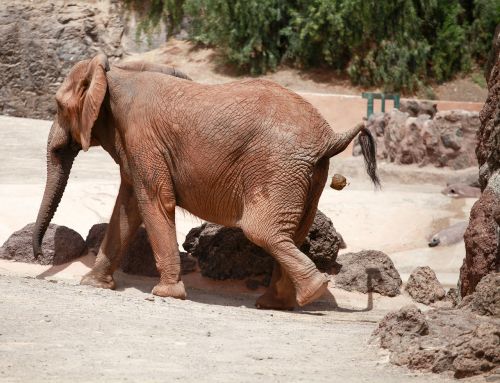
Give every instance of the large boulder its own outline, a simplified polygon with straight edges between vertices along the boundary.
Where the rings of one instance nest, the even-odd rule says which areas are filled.
[[[400,294],[400,288],[402,284],[402,280],[391,259],[385,253],[374,250],[364,250],[360,252],[342,254],[337,257],[337,265],[335,268],[335,276],[334,278],[335,286],[348,291],[358,291],[363,293],[374,292],[387,296],[395,296]]]
[[[488,82],[488,97],[480,113],[480,127],[477,134],[477,143],[476,152],[479,168],[479,183],[483,193],[471,210],[469,225],[465,233],[464,238],[466,249],[466,255],[460,271],[460,285],[462,297],[474,292],[476,286],[485,275],[499,270],[500,266],[500,155],[500,125],[499,121],[500,111],[500,28],[496,28],[491,57],[491,69],[485,74]]]
[[[390,351],[390,361],[397,365],[405,365],[412,369],[431,371],[437,373],[452,372],[456,378],[460,378],[497,371],[500,366],[500,319],[478,316],[466,310],[435,309],[424,313],[414,306],[407,306],[398,311],[387,314],[382,320],[373,334],[372,340]]]
[[[375,113],[365,122],[365,126],[372,132],[377,144],[377,158],[404,165],[408,164],[431,165],[438,167],[448,166],[454,169],[461,169],[477,165],[473,150],[476,144],[476,134],[479,127],[479,116],[477,112],[472,112],[457,110],[437,112],[433,117],[425,113],[413,117],[408,113],[395,109],[387,113]],[[358,139],[354,140],[353,155],[361,155],[361,149]]]
[[[427,266],[422,267],[417,267],[410,275],[407,283],[405,289],[414,300],[427,305],[442,300],[446,294],[444,289],[438,280],[433,270]]]
[[[48,119],[52,119],[56,109],[54,94],[68,72],[76,62],[92,57],[98,52],[104,52],[111,60],[122,57],[121,39],[123,32],[123,25],[121,17],[121,1],[115,0],[98,2],[92,1],[39,0],[31,1],[3,0],[0,9],[0,71],[0,113],[15,116]]]
[[[125,250],[120,267],[125,273],[153,277],[159,277],[152,249],[145,228],[141,226],[137,231],[129,246]],[[108,225],[107,223],[100,223],[92,226],[87,236],[86,243],[89,253],[97,255],[100,246],[104,238]],[[196,269],[196,261],[186,253],[180,252],[181,264],[181,270],[184,275]]]
[[[205,223],[199,227],[193,229],[189,232],[183,245],[186,251],[197,258],[202,275],[218,280],[231,279],[243,279],[248,277],[263,276],[266,285],[269,281],[269,276],[271,275],[274,261],[265,251],[248,240],[240,229],[234,228],[228,228],[215,224]],[[345,245],[342,238],[336,231],[330,219],[318,210],[313,224],[306,239],[301,247],[302,251],[311,258],[320,270],[329,271],[335,263],[339,248]]]
[[[42,249],[43,253],[36,260],[33,255],[32,240],[32,235],[35,224],[31,223],[21,229],[13,233],[6,241],[0,249],[0,258],[22,262],[31,263],[35,263],[43,265],[59,265],[73,260],[81,256],[86,247],[83,239],[80,234],[69,228],[51,223],[48,227],[42,242]]]
[[[488,187],[482,194],[479,200],[475,202],[470,213],[469,224],[465,232],[464,237],[466,255],[460,270],[460,288],[461,296],[463,297],[474,292],[476,286],[485,275],[491,272],[495,272],[498,268],[500,264],[499,259],[498,230],[499,227],[494,215],[495,211],[500,205],[500,199],[492,187]]]
[[[104,238],[108,225],[107,223],[100,223],[92,226],[90,229],[85,241],[88,252],[97,255],[101,244]]]

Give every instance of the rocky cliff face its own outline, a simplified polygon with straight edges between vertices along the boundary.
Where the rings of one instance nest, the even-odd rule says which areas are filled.
[[[121,2],[116,0],[86,1],[40,0],[34,1],[4,0],[0,9],[0,72],[0,114],[24,117],[51,119],[55,112],[55,103],[53,99],[55,92],[72,66],[78,61],[88,58],[99,52],[104,52],[111,60],[122,57],[123,52],[121,44],[124,27],[121,15]]]
[[[486,76],[489,91],[487,99],[479,116],[481,123],[477,136],[478,143],[476,149],[476,154],[479,166],[479,180],[482,191],[482,195],[472,208],[469,224],[464,236],[466,251],[466,256],[460,272],[460,279],[461,295],[465,296],[474,292],[476,286],[483,276],[491,272],[498,271],[500,266],[500,237],[499,233],[500,217],[500,28],[497,28],[492,52],[493,62],[492,69]]]

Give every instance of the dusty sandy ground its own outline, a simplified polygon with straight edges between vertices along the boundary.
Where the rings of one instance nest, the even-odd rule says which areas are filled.
[[[77,286],[79,278],[93,263],[88,255],[71,264],[51,268],[0,260],[0,381],[160,381],[347,381],[352,382],[448,381],[447,377],[417,374],[389,365],[385,354],[367,343],[377,321],[386,313],[412,301],[404,294],[395,298],[349,293],[332,287],[319,302],[293,313],[256,311],[252,306],[260,291],[252,292],[245,289],[243,283],[208,281],[195,273],[184,277],[188,292],[188,302],[156,298],[149,294],[156,280],[117,274],[118,290],[113,292]],[[342,171],[351,184],[341,192],[326,189],[320,202],[320,209],[331,218],[348,245],[347,251],[366,249],[383,250],[392,257],[404,280],[417,265],[429,265],[435,270],[442,283],[449,287],[455,286],[464,254],[463,242],[447,248],[427,248],[427,235],[458,220],[465,220],[474,200],[453,200],[440,194],[441,184],[429,183],[447,178],[447,171],[414,169],[411,177],[402,184],[395,182],[389,166],[381,175],[387,179],[381,192],[374,192],[363,172],[354,172],[353,167],[363,167],[355,161],[332,162],[331,171]],[[0,116],[0,244],[14,231],[35,219],[43,191],[45,176],[45,144],[50,122]],[[92,149],[77,158],[64,196],[53,222],[73,228],[85,238],[91,225],[108,220],[118,188],[118,168],[101,149]],[[196,218],[180,211],[177,215],[178,241],[181,245],[188,230],[201,222]]]

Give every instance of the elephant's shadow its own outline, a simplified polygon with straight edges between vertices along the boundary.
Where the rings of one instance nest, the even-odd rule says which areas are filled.
[[[191,286],[187,282],[186,287],[188,295],[188,300],[202,304],[241,307],[246,307],[251,309],[255,308],[255,300],[262,292],[252,292],[236,291],[231,289],[225,290],[219,287],[217,290],[211,289],[201,288],[197,286]],[[302,308],[295,309],[294,313],[309,315],[326,315],[325,312],[359,313],[373,311],[373,294],[372,281],[381,272],[377,269],[373,268],[367,268],[367,302],[365,308],[357,309],[345,308],[340,306],[330,290],[319,300]],[[137,276],[129,274],[120,271],[115,274],[115,279],[117,283],[117,291],[124,291],[128,289],[136,289],[144,293],[150,293],[155,284],[159,281],[157,278]]]

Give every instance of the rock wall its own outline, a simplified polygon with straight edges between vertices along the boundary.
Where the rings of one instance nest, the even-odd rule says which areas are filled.
[[[121,2],[117,0],[89,1],[38,0],[32,1],[4,0],[0,9],[0,71],[0,113],[13,116],[52,119],[55,112],[55,103],[53,99],[55,92],[72,66],[78,61],[92,56],[99,52],[104,52],[111,60],[119,58],[123,55],[121,43],[124,27],[121,16]]]
[[[482,194],[471,210],[469,224],[464,236],[466,251],[465,259],[460,271],[460,290],[462,297],[473,293],[478,283],[482,277],[491,272],[499,271],[500,265],[500,236],[499,232],[500,218],[500,28],[497,28],[492,51],[494,59],[492,69],[486,76],[489,91],[487,99],[479,116],[481,124],[477,134],[477,143],[476,152],[479,168],[479,181]]]
[[[399,164],[433,165],[437,167],[449,166],[454,169],[461,169],[477,165],[477,161],[474,155],[474,149],[476,145],[476,136],[480,123],[478,113],[459,110],[445,111],[436,113],[434,104],[424,108],[420,108],[416,111],[410,108],[405,108],[411,113],[395,110],[385,113],[375,113],[365,123],[376,139],[377,147],[377,158]],[[361,155],[361,149],[357,138],[354,143],[353,155]],[[419,113],[422,109],[426,113]],[[430,116],[435,113],[434,118]]]

